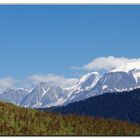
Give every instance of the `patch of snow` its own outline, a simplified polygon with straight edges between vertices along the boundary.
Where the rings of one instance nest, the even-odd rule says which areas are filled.
[[[130,63],[125,64],[127,65],[122,66],[119,68],[114,69],[109,72],[119,72],[117,71],[129,72],[130,70],[139,69],[140,71],[140,62],[132,62]]]
[[[109,87],[107,85],[103,85],[102,88],[102,90],[107,89]]]

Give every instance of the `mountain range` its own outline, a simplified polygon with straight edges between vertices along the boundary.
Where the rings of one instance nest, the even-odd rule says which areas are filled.
[[[16,89],[12,89],[0,90],[0,100],[3,101],[15,104],[20,106],[32,108],[43,108],[55,106],[60,106],[64,105],[65,106],[73,102],[76,102],[81,101],[94,96],[101,95],[107,93],[121,92],[126,91],[130,91],[132,90],[140,87],[140,65],[138,64],[130,63],[125,66],[120,68],[121,69],[114,69],[111,71],[102,75],[101,75],[97,72],[92,72],[85,75],[80,78],[79,79],[77,83],[73,86],[68,88],[64,88],[58,85],[47,83],[49,82],[41,82],[37,85],[31,88],[27,89],[22,88]]]

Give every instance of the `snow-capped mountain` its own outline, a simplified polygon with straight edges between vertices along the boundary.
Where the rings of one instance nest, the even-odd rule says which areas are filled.
[[[4,101],[15,104],[19,105],[21,100],[22,100],[22,99],[26,94],[28,91],[29,90],[20,88],[18,89],[10,89],[2,90],[0,93],[0,101]]]
[[[119,92],[133,89],[134,88],[138,85],[137,84],[132,74],[133,73],[119,72],[112,72],[105,74],[97,83],[93,89],[91,90],[96,91],[101,94],[101,93],[110,92],[117,92],[117,91]]]
[[[136,62],[127,63],[124,65],[118,68],[112,70],[112,72],[120,71],[129,72],[131,70],[135,69],[140,70],[140,62],[136,61]]]
[[[114,69],[110,72],[119,72],[120,71],[130,73],[128,72],[132,73],[137,83],[140,84],[140,62],[130,62],[132,63],[127,63],[126,65],[119,67],[121,68]]]
[[[46,83],[42,82],[39,85],[27,92],[29,93],[25,95],[20,102],[20,105],[26,107],[32,107],[36,108],[41,107],[47,107],[54,106],[58,101],[61,105],[60,101],[61,102],[63,103],[63,99],[67,98],[66,97],[66,95],[63,89],[60,87],[53,85],[52,86]]]
[[[78,91],[88,90],[95,86],[97,82],[100,78],[101,77],[99,73],[97,72],[92,72],[88,74],[87,74],[80,78],[79,82],[77,83],[79,84],[77,84],[75,89]]]
[[[106,93],[107,92],[111,93],[114,92],[120,92],[127,91],[135,89],[140,86],[140,64],[138,63],[130,63],[126,65],[117,69],[115,69],[107,73],[102,76],[97,72],[92,72],[85,75],[80,78],[79,79],[77,83],[76,81],[75,86],[73,86],[68,88],[64,88],[51,82],[42,82],[35,86],[29,89],[12,89],[0,90],[0,100],[3,101],[9,102],[15,104],[26,107],[37,108],[49,107],[53,106],[66,105],[72,102],[81,101],[79,100],[84,100],[90,97],[95,96]]]
[[[89,73],[80,78],[78,83],[79,84],[75,85],[75,87],[72,87],[71,92],[69,94],[67,99],[65,103],[64,103],[65,105],[70,103],[73,102],[85,99],[89,97],[87,93],[88,92],[96,85],[101,76],[98,72],[92,72],[90,73]]]
[[[86,90],[80,90],[72,93],[70,97],[67,100],[67,102],[65,102],[65,105],[69,104],[69,103],[78,101],[86,99],[90,97],[95,96],[108,92],[120,92],[134,89],[135,87],[136,89],[137,84],[134,77],[133,78],[133,74],[128,72],[129,73],[125,72],[110,72],[106,74],[96,81],[96,84],[93,86],[92,86]],[[87,82],[88,82],[88,80],[84,81]]]
[[[93,72],[86,75],[85,75],[81,78],[80,78],[78,83],[73,87],[66,89],[64,89],[60,87],[53,84],[46,83],[42,82],[37,86],[29,91],[28,92],[22,99],[20,102],[20,105],[26,107],[32,107],[36,108],[43,107],[48,107],[53,106],[62,105],[66,102],[68,102],[68,100],[71,96],[74,93],[78,94],[79,92],[88,90],[89,89],[95,86],[95,85],[99,79],[100,75],[96,72]]]
[[[97,80],[96,79],[94,83],[93,81],[93,86],[89,86],[91,87],[86,89],[88,90],[82,90],[74,91],[65,103],[66,105],[72,102],[74,102],[86,99],[87,98],[98,95],[108,92],[121,92],[131,90],[136,88],[140,86],[140,62],[134,62],[132,63],[128,63],[120,68],[114,69],[108,73],[107,73],[101,77],[102,76],[96,76],[98,77]],[[87,82],[87,79],[86,78],[80,78],[82,79],[86,79],[84,82]],[[85,77],[84,75],[83,77]]]
[[[99,73],[95,72],[92,72],[88,74],[81,77],[76,85],[70,88],[65,88],[65,89],[59,86],[52,83],[46,83],[42,82],[40,83],[36,86],[30,89],[26,90],[12,90],[12,89],[1,92],[0,96],[0,100],[16,104],[21,106],[28,107],[38,108],[41,107],[47,107],[61,105],[62,105],[69,102],[72,97],[81,93],[81,92],[85,92],[95,86],[100,77]],[[82,99],[86,98],[84,97],[84,95]]]

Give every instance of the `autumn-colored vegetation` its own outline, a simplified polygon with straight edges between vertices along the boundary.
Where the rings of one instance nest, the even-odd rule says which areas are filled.
[[[69,115],[65,116],[63,115],[44,112],[40,112],[32,109],[21,108],[11,104],[5,103],[0,102],[0,135],[42,135],[40,136],[47,135],[98,135],[140,135],[140,125],[134,124],[130,124],[126,122],[119,121],[108,119],[109,120],[104,119],[94,118],[81,116]]]

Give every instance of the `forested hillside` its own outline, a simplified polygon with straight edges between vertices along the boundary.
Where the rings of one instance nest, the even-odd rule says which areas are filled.
[[[14,105],[0,102],[0,135],[140,135],[140,126],[135,124],[130,124],[126,122],[119,121],[108,119],[93,118],[89,117],[70,115],[65,116],[63,115],[44,112],[40,112],[35,110],[18,107]]]

